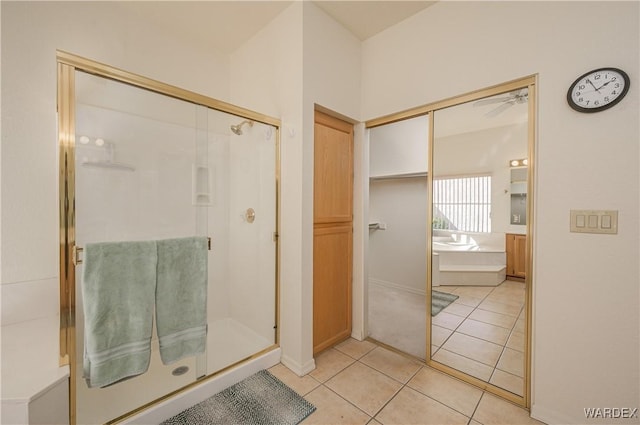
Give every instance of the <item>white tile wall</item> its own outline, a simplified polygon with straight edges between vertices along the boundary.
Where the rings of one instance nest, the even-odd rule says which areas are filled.
[[[58,315],[59,303],[59,281],[57,277],[53,277],[47,279],[30,281],[1,285],[1,322],[3,326],[31,320],[54,316]]]

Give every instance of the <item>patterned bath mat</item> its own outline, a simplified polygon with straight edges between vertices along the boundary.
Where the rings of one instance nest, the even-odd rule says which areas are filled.
[[[314,406],[267,371],[263,370],[220,392],[206,400],[187,409],[175,416],[163,422],[162,425],[188,425],[213,424],[236,425],[260,425],[264,424],[281,425],[294,425],[299,423],[316,410]]]
[[[454,301],[460,297],[455,295],[434,290],[432,290],[432,306],[431,315],[435,316],[441,311]]]

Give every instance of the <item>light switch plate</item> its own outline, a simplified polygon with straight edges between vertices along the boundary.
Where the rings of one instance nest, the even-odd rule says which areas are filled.
[[[570,210],[570,231],[580,233],[613,234],[618,234],[618,210]]]

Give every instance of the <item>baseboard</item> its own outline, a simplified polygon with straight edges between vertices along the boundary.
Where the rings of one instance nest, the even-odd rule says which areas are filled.
[[[530,415],[532,418],[542,422],[548,425],[561,424],[576,424],[581,423],[582,420],[586,421],[585,419],[577,420],[566,415],[540,406],[533,403],[530,410]]]
[[[364,332],[360,330],[356,330],[352,329],[351,338],[355,339],[359,341],[363,341],[366,337],[364,334]]]
[[[303,376],[307,374],[315,369],[315,361],[313,358],[307,362],[303,364],[298,363],[286,355],[282,355],[280,361],[283,365],[299,376]]]

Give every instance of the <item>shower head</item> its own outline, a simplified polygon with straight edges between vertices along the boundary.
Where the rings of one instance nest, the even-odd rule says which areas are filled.
[[[241,135],[243,134],[242,130],[242,126],[245,124],[248,124],[251,128],[253,125],[253,121],[246,120],[236,125],[231,125],[230,127],[231,131],[237,135]]]

